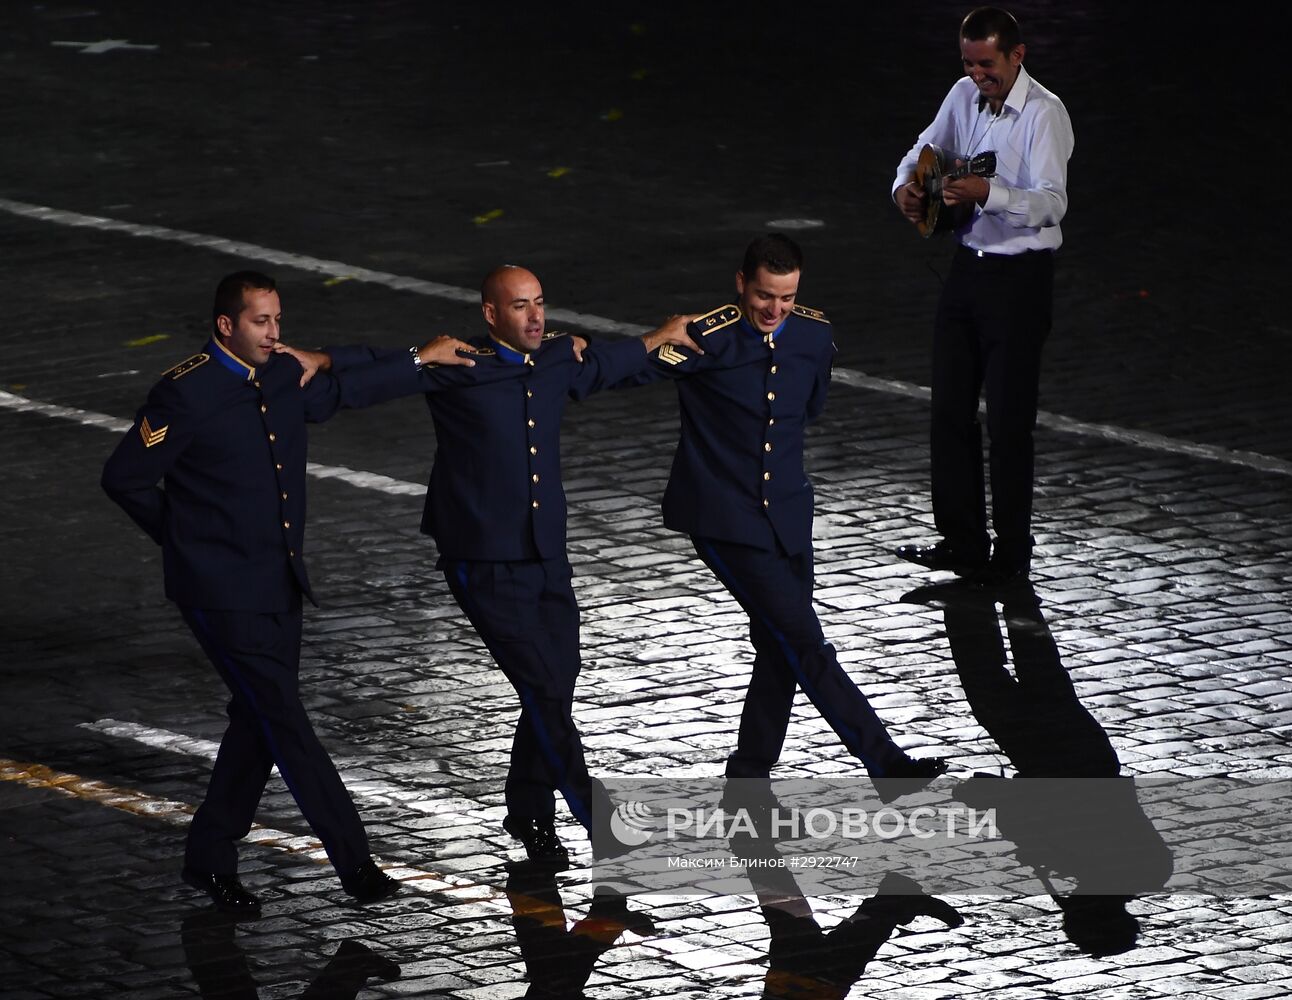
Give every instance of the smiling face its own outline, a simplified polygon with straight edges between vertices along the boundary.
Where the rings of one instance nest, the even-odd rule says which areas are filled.
[[[257,368],[267,363],[280,336],[282,315],[279,296],[276,291],[251,288],[243,291],[242,306],[236,317],[221,315],[216,318],[216,329],[223,345],[234,355],[250,366]]]
[[[545,307],[542,287],[535,275],[521,267],[507,267],[490,275],[483,296],[482,309],[485,320],[495,338],[520,353],[531,353],[541,345],[545,326]]]
[[[793,307],[799,285],[800,271],[795,270],[785,274],[774,274],[765,267],[759,265],[751,279],[738,270],[736,277],[736,284],[739,306],[744,316],[760,333],[767,334],[773,332],[783,322]]]
[[[980,40],[972,40],[961,37],[960,44],[964,71],[976,85],[980,95],[988,101],[994,111],[998,111],[1014,84],[1023,61],[1025,46],[1020,44],[1008,53],[1001,51],[996,35]]]

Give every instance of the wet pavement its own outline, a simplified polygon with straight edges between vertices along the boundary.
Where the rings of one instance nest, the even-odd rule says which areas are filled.
[[[410,343],[432,331],[473,332],[480,321],[468,290],[500,259],[526,263],[543,278],[556,326],[608,337],[671,312],[721,305],[745,242],[774,219],[812,219],[801,300],[833,318],[840,354],[827,415],[809,435],[808,465],[817,489],[817,603],[827,635],[904,748],[948,758],[954,775],[1024,773],[1030,760],[991,686],[964,666],[976,642],[1007,646],[1014,670],[1068,678],[1049,749],[1093,760],[1110,749],[1126,774],[1292,778],[1292,459],[1289,327],[1270,290],[1282,284],[1280,206],[1241,233],[1213,174],[1161,163],[1224,164],[1264,136],[1276,73],[1260,14],[1233,8],[1249,36],[1241,102],[1183,64],[1157,9],[1138,5],[1022,7],[1031,73],[1066,99],[1078,138],[1038,434],[1036,611],[910,593],[931,578],[892,560],[892,546],[927,535],[927,336],[946,245],[916,241],[886,201],[890,171],[957,72],[954,4],[875,14],[868,31],[840,31],[831,8],[744,5],[734,21],[708,8],[607,6],[494,15],[467,5],[281,3],[256,19],[220,4],[184,11],[143,3],[10,5],[0,12],[0,247],[6,295],[0,417],[4,453],[0,743],[0,995],[7,997],[666,997],[1280,997],[1292,993],[1292,903],[1285,897],[1145,891],[1119,915],[1084,915],[1105,934],[1084,936],[1064,894],[893,896],[901,872],[861,872],[846,893],[753,878],[731,893],[617,895],[573,823],[562,826],[576,864],[553,878],[527,869],[499,824],[515,697],[452,602],[417,525],[434,439],[420,400],[344,415],[312,432],[310,567],[324,606],[305,616],[304,701],[357,800],[379,858],[406,886],[400,897],[366,908],[348,906],[281,783],[272,782],[240,871],[266,907],[262,920],[230,925],[178,880],[183,832],[223,729],[222,688],[162,592],[157,552],[98,490],[100,466],[158,373],[197,349],[214,280],[243,263],[277,275],[293,342]],[[741,615],[658,511],[677,426],[669,388],[603,394],[569,411],[563,458],[585,654],[575,710],[593,770],[612,777],[715,778],[731,746],[751,656]],[[799,699],[778,777],[850,777],[856,770],[825,723]],[[1218,872],[1243,848],[1241,815],[1215,837]]]

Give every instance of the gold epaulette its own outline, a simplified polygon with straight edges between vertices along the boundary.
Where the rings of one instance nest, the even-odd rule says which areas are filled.
[[[547,341],[556,338],[569,335],[564,331],[545,331],[542,338],[543,341]]]
[[[697,318],[692,324],[703,337],[711,333],[735,322],[740,319],[741,314],[738,306],[731,304],[719,308]]]
[[[476,347],[472,346],[469,353],[482,356],[494,356],[497,352],[492,347]],[[459,347],[458,352],[461,353],[468,353]]]
[[[163,377],[176,380],[194,370],[209,361],[211,356],[207,353],[201,352],[186,359],[163,373]]]
[[[826,318],[824,313],[818,310],[797,304],[792,307],[792,312],[797,315],[824,323],[828,324],[829,322]]]

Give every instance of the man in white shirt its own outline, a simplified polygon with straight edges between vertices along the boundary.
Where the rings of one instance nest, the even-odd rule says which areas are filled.
[[[931,124],[925,128],[899,165],[893,187],[894,202],[913,224],[924,220],[929,194],[914,180],[917,160],[925,144],[938,145],[963,161],[994,151],[997,169],[991,178],[972,174],[942,183],[943,206],[969,213],[954,232],[959,245],[939,301],[934,327],[931,441],[932,505],[939,539],[935,544],[899,546],[898,557],[937,570],[951,570],[982,586],[1002,586],[1027,579],[1030,567],[1033,448],[1041,351],[1052,321],[1053,252],[1063,243],[1059,224],[1067,209],[1067,163],[1073,148],[1071,121],[1060,99],[1029,76],[1023,65],[1025,51],[1017,21],[1003,9],[982,6],[965,17],[960,30],[960,46],[965,75],[952,86]],[[994,551],[987,524],[978,398],[985,385],[989,437]]]

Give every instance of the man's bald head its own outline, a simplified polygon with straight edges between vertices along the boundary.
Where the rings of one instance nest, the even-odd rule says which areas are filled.
[[[521,353],[531,352],[541,344],[544,330],[544,303],[542,287],[536,276],[525,268],[514,265],[502,265],[488,272],[481,285],[482,313],[493,337]]]
[[[515,279],[524,277],[537,280],[531,272],[521,266],[510,264],[502,264],[490,271],[483,280],[481,286],[481,299],[482,303],[490,301],[496,302],[500,301],[500,296],[504,295],[510,279]]]

